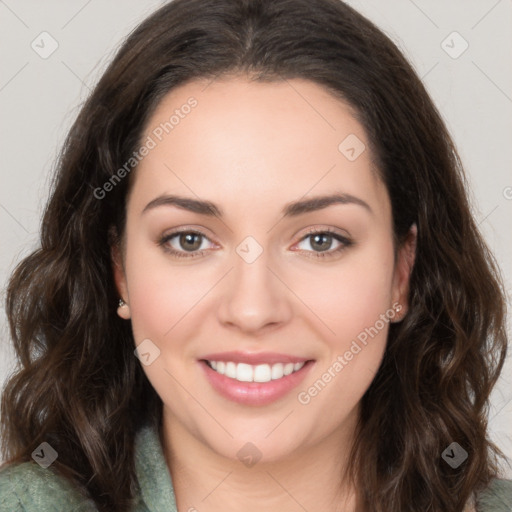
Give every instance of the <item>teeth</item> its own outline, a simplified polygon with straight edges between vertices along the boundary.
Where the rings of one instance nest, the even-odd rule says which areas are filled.
[[[292,363],[287,363],[284,367],[284,375],[288,375],[291,374],[294,370],[294,364]]]
[[[237,366],[236,371],[236,380],[238,380],[244,382],[252,382],[253,380],[254,371],[252,366],[247,364],[241,363],[240,362]]]
[[[241,382],[258,382],[262,383],[281,378],[299,370],[304,366],[305,362],[295,363],[278,363],[271,365],[267,364],[251,365],[243,363],[239,363],[218,361],[208,361],[209,365],[218,373]]]
[[[234,362],[227,362],[225,368],[225,373],[224,373],[227,377],[234,378],[234,380],[237,376],[237,368]]]
[[[271,367],[267,364],[261,364],[263,365],[258,365],[254,367],[253,377],[253,381],[256,382],[268,382],[272,380]]]

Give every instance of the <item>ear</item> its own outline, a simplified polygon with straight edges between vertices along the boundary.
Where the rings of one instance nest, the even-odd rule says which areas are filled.
[[[130,313],[128,292],[125,272],[119,238],[115,233],[111,231],[110,235],[111,245],[110,243],[111,262],[115,284],[120,298],[124,303],[124,305],[119,305],[117,312],[120,317],[124,319],[130,319]]]
[[[395,321],[400,321],[407,313],[409,306],[408,302],[410,278],[414,264],[416,255],[417,239],[417,226],[413,223],[404,241],[398,250],[393,279],[392,296],[393,305],[397,304],[397,311],[401,311],[395,316]]]

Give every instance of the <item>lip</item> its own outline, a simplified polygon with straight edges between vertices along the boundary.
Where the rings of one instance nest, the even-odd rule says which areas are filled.
[[[298,357],[287,354],[283,354],[272,352],[266,352],[252,353],[237,351],[228,351],[230,352],[214,353],[203,356],[201,359],[212,361],[219,361],[251,364],[249,365],[268,364],[270,365],[278,363],[296,363],[305,362],[309,360],[308,358]]]
[[[225,398],[238,404],[254,406],[264,406],[283,398],[301,383],[314,365],[315,361],[302,358],[293,358],[286,362],[305,362],[304,366],[299,370],[279,379],[263,383],[253,382],[241,382],[218,373],[210,367],[204,359],[197,361],[213,389]],[[245,362],[248,364],[259,364],[257,363],[247,363],[247,359],[235,362]],[[213,358],[209,360],[216,360],[211,353],[207,358]],[[278,362],[284,362],[282,358]],[[233,359],[227,359],[233,361]]]

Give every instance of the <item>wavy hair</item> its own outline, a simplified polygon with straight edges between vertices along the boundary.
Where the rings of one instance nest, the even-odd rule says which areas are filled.
[[[393,42],[369,20],[339,0],[174,0],[157,10],[129,34],[83,106],[66,139],[56,164],[56,174],[41,226],[40,247],[18,264],[8,283],[6,308],[18,366],[5,385],[1,402],[1,440],[5,464],[29,460],[32,450],[46,440],[60,453],[52,467],[94,501],[101,512],[129,511],[137,486],[134,464],[134,438],[144,420],[160,425],[163,405],[133,353],[134,345],[130,324],[116,316],[118,296],[113,277],[110,248],[119,241],[111,233],[124,233],[126,200],[136,168],[101,200],[96,193],[139,148],[144,127],[160,101],[169,91],[192,80],[240,74],[258,82],[303,78],[317,83],[350,105],[366,131],[378,170],[391,198],[395,247],[399,247],[413,222],[418,226],[417,253],[410,284],[410,309],[403,322],[391,325],[386,352],[378,373],[362,399],[360,419],[351,455],[350,474],[372,512],[406,512],[414,502],[414,512],[461,511],[466,503],[497,474],[500,452],[487,435],[489,395],[501,371],[507,349],[504,290],[498,268],[477,228],[469,205],[463,168],[446,126],[416,73]],[[455,471],[441,459],[441,453],[454,440],[470,453],[466,462]]]

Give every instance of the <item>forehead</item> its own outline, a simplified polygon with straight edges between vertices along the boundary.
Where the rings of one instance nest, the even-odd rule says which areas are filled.
[[[382,208],[386,209],[387,193],[374,168],[364,129],[354,116],[350,107],[318,84],[300,79],[266,82],[250,81],[242,76],[210,81],[193,81],[174,89],[163,98],[146,124],[141,140],[152,147],[139,164],[135,174],[134,195],[150,200],[149,196],[164,193],[187,193],[225,204],[242,199],[248,204],[256,200],[260,206],[286,202],[311,194],[339,191],[365,197],[365,201],[382,202]]]

